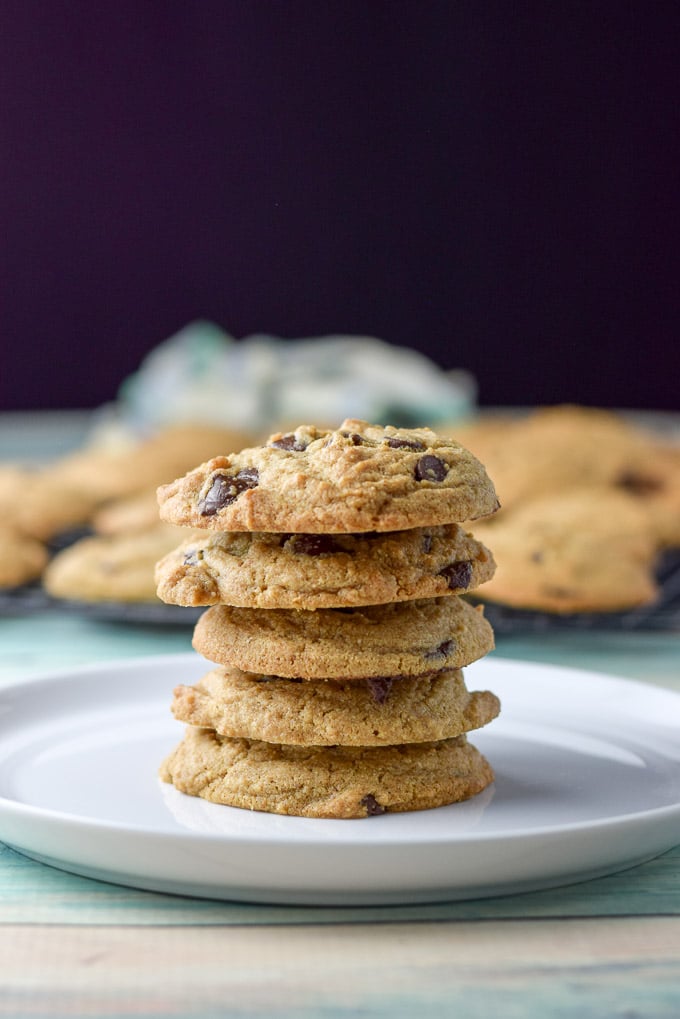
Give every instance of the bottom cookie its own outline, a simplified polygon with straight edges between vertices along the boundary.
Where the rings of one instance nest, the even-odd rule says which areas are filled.
[[[383,747],[350,747],[288,746],[251,740],[222,737],[210,729],[189,727],[183,740],[162,764],[159,776],[180,791],[216,803],[265,812],[319,818],[358,818],[385,813],[428,809],[467,799],[483,791],[494,779],[490,764],[463,736],[435,742]]]

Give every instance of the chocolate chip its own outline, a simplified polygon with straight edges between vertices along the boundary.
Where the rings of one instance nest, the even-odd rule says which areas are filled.
[[[418,440],[414,440],[390,437],[385,440],[387,445],[391,448],[399,449],[401,448],[413,450],[417,451],[426,448],[424,443]]]
[[[573,588],[563,587],[555,585],[543,585],[541,588],[542,593],[549,597],[561,600],[573,598],[576,594],[576,592]]]
[[[327,534],[297,534],[290,537],[288,544],[294,553],[312,556],[335,553],[344,551],[331,536]]]
[[[422,550],[424,554],[428,554],[431,552],[433,541],[432,534],[424,534],[422,537]]]
[[[347,431],[341,431],[340,434],[344,437],[350,439],[353,445],[357,446],[363,444],[363,438],[360,434]]]
[[[257,487],[259,476],[257,468],[244,468],[234,476],[219,474],[215,475],[210,488],[204,498],[199,501],[198,507],[199,513],[203,516],[213,516],[221,509],[235,501],[242,492]]]
[[[450,589],[467,589],[471,584],[473,570],[471,561],[456,561],[440,571],[439,575],[446,579]]]
[[[448,472],[448,465],[438,457],[429,454],[420,458],[416,464],[414,473],[416,481],[423,481],[425,480],[438,482],[443,480],[446,476]]]
[[[367,816],[375,816],[383,814],[386,812],[386,808],[379,804],[373,795],[369,793],[361,799],[361,805],[365,807]]]
[[[622,471],[616,481],[617,486],[622,488],[631,494],[637,496],[646,496],[663,488],[663,484],[659,478],[641,474],[633,470]]]
[[[302,442],[296,437],[295,433],[289,433],[269,443],[272,447],[288,451],[294,451],[298,452],[306,450],[306,444]]]
[[[285,678],[272,675],[253,675],[252,677],[255,682],[277,682],[282,684],[287,683],[295,683],[299,684],[304,681],[300,678]]]
[[[428,659],[446,658],[451,651],[455,648],[455,640],[447,640],[443,642],[436,648],[426,653],[424,658]]]
[[[394,679],[390,677],[373,677],[365,679],[365,681],[374,700],[379,704],[384,704],[393,686]]]

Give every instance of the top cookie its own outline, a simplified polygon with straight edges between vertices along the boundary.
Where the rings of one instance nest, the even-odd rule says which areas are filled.
[[[335,432],[302,425],[293,432],[272,434],[266,445],[227,456],[214,457],[178,480],[157,489],[161,518],[175,524],[219,530],[306,533],[338,533],[397,530],[470,520],[493,513],[499,507],[494,487],[481,463],[453,439],[442,437],[427,428],[410,429],[377,426],[349,418]]]

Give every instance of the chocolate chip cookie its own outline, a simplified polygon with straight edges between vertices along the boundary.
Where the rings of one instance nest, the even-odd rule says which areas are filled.
[[[493,771],[484,757],[461,736],[449,740],[384,747],[347,747],[293,746],[219,736],[214,730],[189,727],[182,741],[161,766],[160,777],[181,791],[215,803],[273,813],[322,818],[360,818],[379,814],[426,809],[464,800],[481,792],[493,781]]]
[[[0,520],[14,530],[41,541],[47,542],[64,532],[80,527],[87,522],[94,508],[93,500],[74,486],[63,482],[51,470],[4,464],[0,466]]]
[[[494,487],[480,461],[452,439],[440,437],[427,428],[411,429],[378,426],[348,418],[338,430],[330,431],[304,425],[291,432],[274,434],[264,446],[246,449],[237,454],[215,457],[172,483],[161,486],[158,491],[161,518],[175,524],[216,530],[306,533],[350,533],[370,531],[391,531],[470,520],[493,513],[499,507]]]
[[[47,563],[48,555],[45,545],[36,539],[23,534],[11,527],[0,523],[0,589],[17,587],[39,578]]]
[[[401,602],[350,609],[320,609],[316,611],[277,609],[263,610],[216,605],[206,610],[196,625],[193,638],[194,648],[210,661],[235,666],[240,670],[296,678],[362,678],[380,676],[419,675],[432,670],[460,668],[487,654],[494,646],[493,633],[480,608],[475,608],[458,597]]]
[[[477,430],[461,429],[472,450],[484,463],[494,482],[504,510],[524,505],[535,498],[553,492],[567,492],[574,487],[599,487],[617,485],[621,478],[646,475],[653,448],[648,436],[615,412],[597,408],[566,405],[539,408],[513,422],[509,421],[502,427],[486,426]]]
[[[479,532],[493,545],[498,563],[496,575],[474,594],[484,601],[495,601],[512,607],[559,613],[623,611],[652,602],[657,594],[655,571],[658,543],[649,525],[647,509],[633,496],[610,487],[576,489],[568,492],[547,495],[502,512],[495,521],[478,524]]]
[[[156,601],[154,573],[155,562],[177,542],[177,530],[168,524],[157,524],[155,528],[126,535],[86,537],[59,552],[48,565],[43,578],[44,585],[49,594],[56,598],[96,602],[107,601],[140,602]]]
[[[172,710],[178,720],[194,726],[213,729],[221,735],[291,745],[315,745],[372,746],[432,741],[454,737],[485,725],[497,716],[500,705],[497,697],[489,691],[468,692],[461,670],[445,670],[414,677],[380,677],[353,681],[293,679],[246,673],[234,668],[223,667],[212,670],[193,686],[181,685],[175,688]]]
[[[151,435],[132,438],[127,443],[110,447],[86,446],[54,463],[49,469],[50,481],[72,488],[90,499],[94,506],[100,506],[111,500],[124,498],[170,480],[202,460],[225,450],[237,449],[250,440],[247,433],[205,424],[184,423],[165,427]]]
[[[240,607],[312,609],[373,604],[458,594],[485,583],[493,574],[496,565],[489,550],[457,524],[451,524],[398,532],[346,534],[305,534],[245,532],[199,532],[163,558],[156,567],[157,593],[163,601],[188,607],[223,603]]]

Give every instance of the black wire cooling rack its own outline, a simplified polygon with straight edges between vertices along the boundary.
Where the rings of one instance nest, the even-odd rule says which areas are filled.
[[[485,602],[485,615],[497,634],[507,634],[550,631],[563,629],[628,631],[633,630],[680,631],[680,549],[666,552],[657,565],[658,597],[654,602],[628,611],[615,613],[601,612],[562,614],[517,609],[490,602]]]

